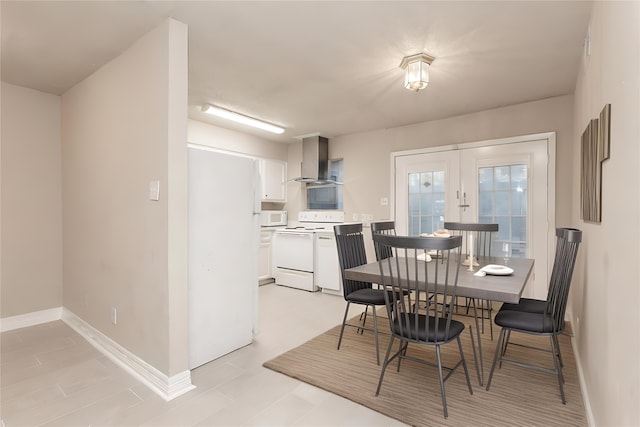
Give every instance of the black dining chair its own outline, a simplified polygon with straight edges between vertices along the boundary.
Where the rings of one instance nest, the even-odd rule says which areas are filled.
[[[395,221],[382,221],[380,222],[375,222],[371,223],[371,228],[372,238],[374,234],[396,235],[395,226]],[[380,251],[384,249],[374,244],[375,248],[376,258],[379,261],[393,256],[392,252],[386,247],[386,252],[382,253]]]
[[[345,326],[355,327],[361,333],[366,330],[373,331],[376,350],[376,363],[380,364],[378,340],[378,329],[376,308],[385,305],[384,290],[374,288],[372,283],[353,280],[345,278],[345,270],[362,265],[367,264],[362,224],[343,224],[334,226],[339,262],[343,283],[343,297],[347,303],[342,324],[337,348],[340,349]],[[365,305],[365,310],[359,324],[351,324],[347,322],[349,309],[351,304]],[[366,327],[367,314],[370,307],[372,308],[373,320],[373,330]]]
[[[385,356],[375,396],[379,396],[387,367],[394,359],[398,358],[398,375],[400,375],[400,362],[404,359],[437,367],[438,372],[444,417],[448,418],[448,413],[444,383],[459,366],[463,366],[469,392],[473,394],[460,337],[465,327],[463,323],[453,319],[453,311],[446,309],[442,302],[448,298],[455,298],[460,267],[461,245],[462,237],[456,236],[447,238],[429,237],[410,237],[373,234],[374,244],[395,253],[395,257],[385,259],[379,263],[381,280],[385,290],[385,300],[390,323],[391,337]],[[461,357],[454,366],[442,366],[441,346],[456,340]],[[432,295],[436,303],[425,311],[415,309],[403,296],[406,291],[413,293],[418,299],[427,295]],[[408,348],[410,344],[431,346],[435,347],[436,363],[411,353]],[[441,262],[426,262],[419,257],[431,250],[437,250],[444,255]],[[392,350],[396,339],[400,341],[400,347],[392,355]],[[443,377],[443,370],[448,372]]]
[[[451,222],[445,222],[443,227],[454,235],[460,235],[463,239],[462,245],[466,260],[469,257],[470,249],[468,244],[469,240],[469,236],[473,236],[473,250],[474,258],[477,256],[491,256],[491,251],[493,243],[495,242],[496,234],[499,230],[499,225],[494,223],[473,223]],[[474,308],[480,305],[481,332],[484,333],[484,327],[485,319],[489,321],[490,333],[491,338],[493,341],[493,329],[491,321],[493,313],[493,302],[484,300],[475,300],[467,299],[464,307],[466,315],[469,315],[470,303],[474,303]],[[456,303],[456,308],[460,307]]]
[[[375,234],[391,235],[396,236],[395,221],[382,221],[380,222],[375,222],[370,224],[372,236]],[[376,259],[378,261],[394,256],[394,255],[390,248],[386,247],[382,247],[374,244]],[[402,293],[407,297],[410,304],[416,304],[411,302],[411,294],[407,290]],[[426,305],[428,301],[424,301],[424,305]],[[417,307],[421,306],[418,303]]]
[[[549,373],[555,374],[558,379],[562,403],[566,403],[563,386],[562,361],[559,344],[558,337],[564,330],[565,324],[564,319],[570,286],[579,245],[582,239],[582,231],[571,228],[556,228],[556,249],[554,262],[546,300],[523,299],[517,304],[503,304],[494,319],[495,323],[502,328],[498,340],[493,363],[486,389],[489,390],[496,364],[508,363]],[[554,369],[526,363],[519,360],[505,358],[511,332],[517,332],[550,337],[550,349],[534,347],[552,354]],[[520,345],[515,342],[510,345]]]

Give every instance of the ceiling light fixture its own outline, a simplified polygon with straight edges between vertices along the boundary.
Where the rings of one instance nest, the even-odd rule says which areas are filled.
[[[405,80],[404,84],[405,88],[416,92],[426,87],[429,83],[429,67],[435,58],[424,53],[404,57],[400,65],[400,68],[405,69]]]
[[[206,104],[203,105],[201,110],[202,112],[250,126],[271,132],[277,134],[281,134],[284,132],[284,128],[272,124],[247,116],[235,112],[211,105]]]

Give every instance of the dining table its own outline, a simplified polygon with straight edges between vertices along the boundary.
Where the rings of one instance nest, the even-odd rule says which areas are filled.
[[[481,256],[476,258],[477,265],[470,270],[466,262],[449,263],[449,268],[459,267],[456,296],[470,298],[473,302],[477,299],[506,303],[518,303],[526,285],[532,275],[535,259],[515,257],[511,257],[506,260],[502,257]],[[372,262],[345,270],[345,278],[353,280],[381,284],[385,282],[380,274],[386,276],[386,282],[390,278],[388,271],[396,264],[392,260],[386,259],[385,260]],[[478,318],[474,302],[473,306],[478,349],[478,358],[474,357],[479,383],[482,387],[484,381],[482,347]],[[429,268],[436,268],[435,263],[441,263],[441,260],[435,259],[429,261]],[[472,345],[475,356],[476,350],[472,331],[471,333]],[[489,266],[502,266],[507,267],[513,271],[500,268],[493,269]],[[493,273],[486,272],[485,268]]]

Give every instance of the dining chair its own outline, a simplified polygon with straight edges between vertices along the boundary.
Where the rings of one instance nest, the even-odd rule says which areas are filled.
[[[468,259],[470,251],[469,244],[469,236],[473,236],[473,250],[474,258],[477,256],[491,256],[491,252],[492,246],[495,240],[495,235],[499,230],[499,225],[492,223],[473,223],[451,222],[444,222],[444,228],[454,235],[460,235],[463,239],[462,245],[464,249],[465,259]],[[493,313],[493,302],[485,300],[475,300],[467,299],[465,306],[466,311],[465,315],[469,315],[470,303],[474,303],[474,308],[480,305],[481,332],[484,333],[484,322],[486,318],[489,322],[491,340],[493,340],[493,325],[491,321]],[[456,303],[456,308],[460,307]]]
[[[489,390],[496,364],[508,363],[549,373],[555,374],[558,380],[562,402],[566,403],[563,386],[562,361],[559,344],[558,337],[564,330],[565,324],[564,319],[568,296],[579,245],[582,239],[582,230],[570,228],[556,228],[556,252],[546,300],[536,300],[523,298],[518,304],[503,304],[493,320],[501,329],[491,370],[485,389]],[[505,358],[508,343],[511,332],[517,332],[550,337],[550,349],[534,347],[533,348],[551,353],[554,364],[554,369],[526,363],[519,360]],[[510,345],[520,345],[515,342]]]
[[[396,235],[395,225],[395,221],[383,221],[370,224],[372,236],[375,234],[392,235]],[[394,255],[390,248],[374,244],[376,259],[378,261],[391,257]],[[421,304],[417,301],[411,302],[412,297],[410,292],[404,290],[403,294],[408,298],[408,302],[419,308]],[[422,303],[422,305],[428,304],[428,300]]]
[[[455,298],[461,259],[461,236],[453,236],[448,238],[395,236],[380,234],[373,234],[374,243],[397,255],[379,262],[381,283],[386,291],[384,295],[390,324],[391,337],[385,356],[375,396],[379,396],[387,367],[394,359],[398,358],[398,375],[400,375],[400,362],[404,359],[437,367],[444,417],[448,418],[448,413],[444,383],[461,364],[463,366],[469,392],[473,394],[460,337],[465,327],[463,323],[453,319],[453,310],[446,309],[443,303],[438,304],[438,299]],[[419,298],[423,295],[433,295],[436,303],[426,311],[416,310],[403,296],[404,291],[410,291]],[[440,346],[457,341],[460,358],[454,366],[443,366]],[[409,344],[415,344],[435,347],[436,363],[429,359],[421,358],[413,352],[408,351]],[[421,256],[432,250],[436,250],[445,255],[441,261],[424,261]],[[400,341],[399,349],[392,354],[392,350],[396,339]],[[443,376],[443,369],[448,372]]]
[[[375,222],[371,223],[371,230],[372,236],[375,234],[396,235],[395,226],[395,221],[383,221],[381,222]],[[381,253],[382,248],[375,244],[375,249],[376,259],[379,261],[393,256],[392,252],[387,248],[387,252]]]
[[[343,296],[347,304],[345,310],[337,347],[339,351],[346,326],[355,327],[361,333],[366,330],[373,331],[376,350],[376,363],[380,365],[380,359],[378,341],[378,329],[376,308],[385,305],[384,290],[374,288],[372,283],[346,279],[344,270],[362,265],[367,264],[363,233],[363,227],[361,223],[354,224],[343,224],[334,226],[339,262],[343,283]],[[365,311],[358,324],[351,324],[347,322],[349,309],[351,304],[365,305]],[[373,330],[366,327],[367,312],[371,306],[373,317]]]

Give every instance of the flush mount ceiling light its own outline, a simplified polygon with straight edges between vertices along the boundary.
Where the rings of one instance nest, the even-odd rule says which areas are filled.
[[[201,110],[202,112],[250,126],[271,132],[277,134],[281,134],[284,132],[284,128],[247,116],[235,112],[211,105],[207,104],[203,105]]]
[[[435,58],[424,53],[408,56],[403,58],[399,68],[405,69],[405,80],[404,84],[405,88],[416,92],[426,87],[429,83],[429,67]]]

